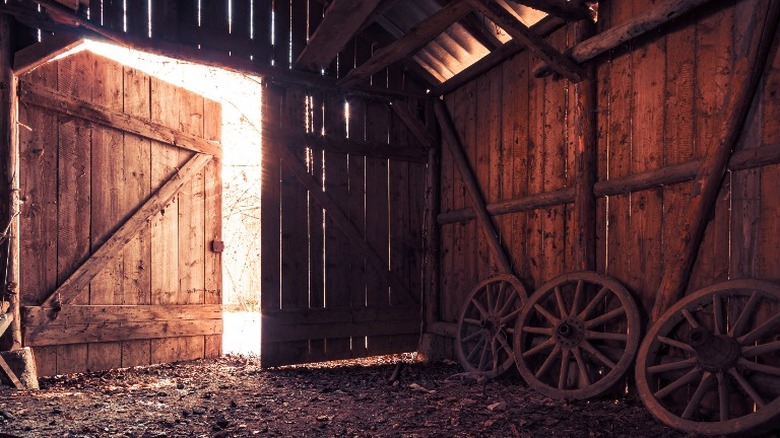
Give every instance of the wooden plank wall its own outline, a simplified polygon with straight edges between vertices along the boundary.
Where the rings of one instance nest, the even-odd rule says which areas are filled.
[[[349,239],[280,156],[279,147],[291,147],[317,186],[339,206],[364,241],[381,257],[384,269],[397,277],[410,294],[419,298],[422,292],[422,228],[426,164],[385,158],[374,152],[344,154],[319,146],[268,144],[263,155],[264,164],[262,212],[263,230],[262,285],[263,332],[262,346],[264,366],[359,357],[415,350],[419,337],[420,308],[404,300],[404,292],[389,287],[377,270]],[[346,139],[359,143],[422,148],[385,101],[350,97],[313,90],[285,89],[271,86],[264,93],[264,119],[268,129],[280,128],[319,135],[327,139]],[[356,42],[348,48],[349,55],[340,59],[339,70],[371,55],[371,46]],[[402,103],[416,113],[421,102],[411,100]],[[410,86],[405,76],[391,78],[403,87]],[[391,80],[386,71],[381,79],[386,87]]]
[[[79,12],[95,24],[136,37],[187,44],[212,53],[223,53],[264,66],[289,67],[299,55],[321,20],[329,2],[318,0],[206,0],[200,1],[145,0],[137,3],[109,0],[90,0],[88,9]],[[362,34],[350,42],[347,46],[323,73],[335,79],[343,77],[354,68],[355,50],[356,45],[379,48],[382,44]],[[404,89],[402,83],[387,84],[387,77],[402,78],[402,67],[393,67],[378,72],[367,85],[398,90]],[[40,38],[47,39],[52,34],[44,32]],[[31,37],[27,36],[24,43],[30,43]]]
[[[89,315],[89,309],[48,324],[49,334],[28,345],[34,347],[41,376],[217,356],[221,350],[221,315],[211,313],[198,325],[198,308],[221,303],[220,255],[210,252],[210,241],[219,238],[220,198],[219,160],[213,160],[160,215],[156,216],[92,282],[73,304],[83,306],[107,306],[107,315],[120,304],[125,312],[137,308],[135,317],[129,314],[126,323],[146,323],[146,327],[127,324],[125,337],[100,332],[123,331],[116,321],[82,319],[77,315]],[[22,204],[21,231],[23,235],[20,258],[26,267],[21,275],[22,305],[37,306],[106,240],[138,207],[190,158],[191,152],[74,118],[59,116],[31,104],[20,105],[20,120],[27,127],[20,134]],[[210,139],[220,139],[220,105],[87,51],[36,68],[21,80],[43,85],[67,95]],[[197,320],[188,329],[171,322],[169,337],[161,339],[161,322],[169,313],[151,315],[158,305],[192,305],[192,316],[177,316],[173,319]],[[113,341],[85,343],[88,338]],[[36,321],[35,315],[29,315],[28,322]]]
[[[598,60],[598,181],[604,181],[703,158],[718,143],[717,134],[728,116],[726,103],[734,82],[733,51],[748,38],[750,16],[766,6],[762,0],[748,0],[735,4],[706,7],[692,17],[664,27],[611,52]],[[573,186],[573,90],[566,80],[529,78],[529,70],[539,61],[525,51],[449,95],[445,99],[489,204]],[[728,278],[759,278],[780,281],[776,250],[780,245],[778,214],[780,207],[780,166],[771,164],[760,168],[728,172],[693,272],[689,292]],[[679,236],[678,222],[693,184],[689,182],[597,199],[597,270],[617,278],[635,294],[646,316],[652,308],[664,266],[666,244]],[[554,276],[574,270],[572,204],[566,204],[496,216],[502,239],[509,249],[515,272],[531,291]],[[474,220],[442,223],[441,320],[455,322],[466,294],[478,282],[497,270]],[[770,55],[771,68],[764,78],[737,150],[778,144],[780,137],[777,94],[780,82],[780,55],[776,43]],[[449,152],[442,153],[441,214],[471,207]],[[604,0],[599,4],[599,27],[612,27],[647,9],[655,3],[642,0],[620,2]],[[572,27],[552,33],[550,43],[561,49],[574,45]]]

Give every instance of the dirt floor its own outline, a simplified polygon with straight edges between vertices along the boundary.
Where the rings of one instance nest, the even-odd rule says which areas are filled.
[[[665,426],[653,418],[637,399],[629,398],[569,403],[554,401],[526,387],[518,376],[512,375],[488,382],[478,382],[469,377],[459,376],[461,367],[453,362],[427,364],[414,361],[411,354],[348,362],[262,370],[256,357],[228,356],[218,359],[41,379],[41,391],[19,392],[5,386],[0,387],[0,437],[233,437],[256,436],[291,437],[649,437],[655,438],[688,436]],[[403,365],[395,383],[389,382],[400,361]]]

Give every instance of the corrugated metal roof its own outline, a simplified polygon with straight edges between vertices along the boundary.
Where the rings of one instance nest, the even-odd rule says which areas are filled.
[[[442,83],[459,73],[490,53],[490,49],[481,43],[479,39],[463,25],[456,22],[412,56],[413,60],[432,75],[437,80]],[[402,0],[377,19],[377,23],[394,38],[399,38],[416,25],[422,22],[442,8],[438,0]],[[545,13],[510,1],[498,0],[505,8],[513,12],[516,18],[529,28],[545,17]],[[480,14],[474,11],[481,28],[476,30],[492,35],[502,44],[512,39],[502,28]]]

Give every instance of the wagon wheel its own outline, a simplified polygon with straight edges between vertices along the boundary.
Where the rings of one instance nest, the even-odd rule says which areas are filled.
[[[512,275],[501,274],[485,280],[478,284],[469,294],[461,312],[458,322],[455,348],[460,362],[466,371],[481,372],[487,377],[494,378],[506,372],[512,365],[514,358],[512,350],[515,321],[527,297],[525,289],[520,281]]]
[[[517,366],[522,376],[530,386],[550,397],[558,399],[585,399],[604,393],[616,384],[629,368],[640,342],[640,320],[636,304],[627,290],[618,281],[594,272],[577,272],[560,276],[546,283],[530,297],[516,323],[514,352]]]
[[[780,285],[763,281],[747,279],[722,282],[693,293],[674,305],[652,326],[641,346],[635,371],[640,397],[651,412],[667,425],[689,432],[709,434],[736,434],[759,431],[780,416]]]

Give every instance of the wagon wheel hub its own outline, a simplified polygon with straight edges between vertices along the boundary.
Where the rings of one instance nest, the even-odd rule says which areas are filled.
[[[692,329],[688,337],[688,344],[694,349],[696,358],[701,368],[706,371],[714,372],[722,370],[727,370],[735,365],[741,356],[741,348],[737,339],[731,336],[727,336],[711,333],[709,330],[699,327]]]
[[[584,339],[585,331],[584,323],[578,319],[573,317],[569,317],[562,320],[556,327],[554,336],[558,344],[559,344],[563,347],[570,348],[576,346]]]

